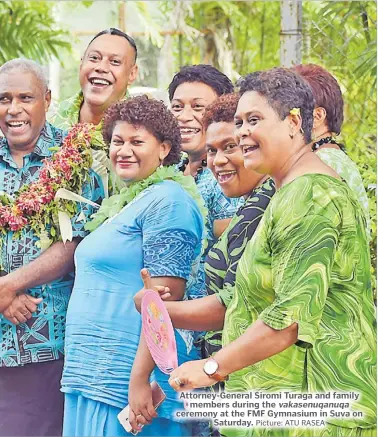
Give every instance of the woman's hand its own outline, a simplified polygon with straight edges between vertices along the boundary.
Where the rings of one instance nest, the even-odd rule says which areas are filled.
[[[142,299],[146,291],[150,289],[158,292],[162,300],[168,300],[171,296],[169,287],[158,285],[153,286],[151,282],[151,278],[148,270],[144,268],[140,272],[144,287],[134,295],[134,303],[137,310],[139,313],[141,310],[141,305]]]
[[[157,414],[153,406],[151,385],[148,380],[145,379],[132,377],[129,388],[129,420],[130,424],[134,430],[138,431],[142,430],[140,425],[150,424],[153,418],[157,417]]]
[[[218,381],[210,377],[203,370],[205,362],[208,360],[206,359],[200,360],[187,362],[183,364],[174,370],[171,374],[168,382],[174,390],[179,391],[189,391],[197,388],[213,386]]]

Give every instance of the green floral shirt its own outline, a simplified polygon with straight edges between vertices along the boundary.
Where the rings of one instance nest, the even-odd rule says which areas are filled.
[[[60,103],[58,108],[57,113],[51,120],[52,124],[62,129],[69,130],[74,125],[79,122],[79,117],[80,109],[84,100],[83,94],[84,93],[80,92],[68,99]],[[102,127],[102,121],[97,127],[97,131],[101,131]]]
[[[347,391],[359,392],[362,397],[352,406],[364,414],[364,418],[327,419],[328,426],[334,429],[330,434],[323,433],[318,429],[226,429],[222,431],[225,435],[254,436],[273,436],[353,435],[334,431],[340,427],[351,428],[374,428],[376,420],[376,351],[375,310],[370,280],[370,260],[363,213],[356,198],[345,183],[329,176],[316,174],[310,174],[298,178],[280,189],[273,197],[252,240],[247,245],[238,267],[233,298],[227,308],[223,333],[223,345],[227,345],[242,335],[258,319],[274,329],[281,330],[298,323],[298,342],[280,353],[232,374],[226,384],[226,391],[248,391],[252,390],[306,392]]]

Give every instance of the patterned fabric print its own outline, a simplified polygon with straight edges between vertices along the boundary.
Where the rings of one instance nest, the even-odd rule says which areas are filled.
[[[242,207],[240,207],[238,211],[221,237],[209,252],[205,262],[206,285],[208,294],[218,293],[218,295],[226,307],[232,299],[233,289],[238,263],[248,242],[252,238],[271,199],[275,192],[275,187],[273,179],[268,179],[264,184],[252,191]],[[222,331],[209,331],[205,336],[205,340],[201,346],[202,357],[209,357],[219,350],[221,346]]]
[[[251,390],[307,392],[348,391],[360,392],[361,398],[351,407],[364,413],[364,419],[348,418],[326,420],[330,424],[347,428],[374,427],[376,420],[376,348],[375,311],[370,281],[370,260],[363,213],[357,199],[345,183],[326,175],[313,174],[300,177],[279,190],[272,199],[253,238],[247,245],[238,267],[233,298],[227,309],[223,334],[223,344],[227,345],[242,335],[258,318],[274,329],[281,330],[298,323],[298,342],[284,351],[269,358],[232,374],[226,384],[227,391],[247,391]],[[228,436],[304,436],[319,435],[319,429],[266,429],[226,429],[222,432]]]
[[[225,196],[210,169],[206,168],[196,177],[196,183],[201,194],[204,200],[209,213],[207,224],[207,246],[205,256],[214,244],[217,239],[213,232],[214,221],[230,218],[236,213],[240,201],[239,198],[234,198],[230,199]]]
[[[370,219],[368,198],[364,186],[363,181],[358,168],[356,164],[350,159],[346,153],[341,150],[330,148],[323,148],[315,152],[318,157],[326,164],[334,170],[341,177],[345,180],[351,189],[356,195],[358,200],[360,203],[366,218],[366,228],[368,237],[370,240]]]
[[[158,231],[156,225],[154,218],[149,228],[146,228],[143,235],[143,251],[144,267],[149,270],[151,277],[162,276],[175,276],[187,279],[186,288],[187,291],[182,300],[192,299],[198,297],[198,291],[204,290],[204,282],[201,275],[197,273],[201,267],[200,258],[195,253],[198,248],[198,242],[194,235],[186,231],[178,230]],[[193,346],[194,340],[199,336],[198,332],[188,330],[176,329],[184,340],[187,347],[187,353],[189,354]],[[169,211],[161,210],[160,214],[169,216]],[[146,222],[150,221],[149,217]]]
[[[1,360],[0,367],[12,367],[30,363],[54,360],[62,358],[63,350],[66,309],[73,284],[73,275],[71,274],[43,286],[27,290],[30,295],[44,299],[30,320],[17,326],[13,325],[0,315],[1,331],[0,337],[1,347],[0,356]],[[60,145],[64,137],[64,133],[47,122],[33,151],[30,155],[25,156],[23,168],[18,169],[10,154],[7,142],[5,138],[0,139],[0,189],[12,196],[24,185],[32,182],[37,179],[44,158],[51,156],[50,147]],[[13,233],[9,232],[2,242],[1,253],[1,261],[3,273],[11,272],[27,264],[39,256],[41,252],[37,245],[38,239],[31,230],[26,228],[18,239],[13,239]],[[82,196],[99,203],[103,197],[102,183],[97,176],[91,172],[89,181],[83,187]],[[94,212],[93,207],[83,204],[78,207],[77,215],[72,219],[73,233],[74,237],[84,237],[83,222],[79,220],[79,216],[82,211],[87,218]]]
[[[195,179],[199,190],[203,198],[208,211],[208,217],[206,225],[206,235],[205,248],[202,255],[201,263],[199,273],[201,279],[198,283],[205,284],[205,259],[209,251],[217,240],[217,239],[213,232],[214,221],[233,217],[240,205],[240,199],[236,198],[228,199],[223,193],[220,187],[210,169],[206,168],[198,174]],[[192,292],[191,298],[196,298],[206,296],[206,289],[204,286]]]
[[[192,259],[195,259],[194,253],[197,242],[193,236],[187,232],[179,230],[168,231],[161,232],[156,236],[154,232],[143,236],[143,247],[145,267],[149,270],[151,276],[171,276],[174,271],[176,276],[188,279],[191,272]]]

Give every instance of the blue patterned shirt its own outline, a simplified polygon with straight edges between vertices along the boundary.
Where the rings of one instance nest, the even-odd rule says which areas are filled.
[[[232,218],[238,209],[240,198],[230,198],[226,197],[210,169],[206,168],[196,176],[196,184],[205,202],[205,204],[208,210],[207,233],[207,243],[206,254],[218,239],[214,234],[213,229],[215,220],[220,220]]]
[[[195,178],[196,184],[208,210],[208,218],[206,224],[206,234],[205,249],[202,254],[199,272],[200,281],[197,283],[200,287],[191,291],[190,298],[193,299],[207,295],[205,284],[205,269],[204,267],[205,259],[209,251],[216,242],[217,238],[214,234],[213,229],[215,220],[221,220],[233,217],[240,205],[240,198],[230,198],[226,197],[210,169],[204,167],[203,171],[199,172]]]
[[[63,356],[66,310],[73,285],[74,275],[71,273],[65,276],[45,285],[26,290],[31,296],[44,298],[36,311],[28,321],[17,326],[13,325],[0,314],[1,331],[0,336],[1,345],[0,356],[1,360],[0,367],[11,367],[20,366],[31,363],[42,362],[59,359]],[[6,138],[0,138],[0,190],[12,196],[25,184],[29,184],[38,178],[43,159],[50,157],[53,152],[48,148],[61,145],[65,135],[64,131],[46,123],[37,142],[33,152],[24,157],[24,164],[22,168],[18,168],[11,156]],[[38,257],[41,253],[41,249],[36,246],[38,238],[29,228],[24,228],[19,239],[13,238],[13,232],[8,232],[2,240],[1,255],[1,276],[14,271]],[[91,171],[89,181],[83,186],[82,195],[95,202],[100,203],[104,196],[102,183],[97,174]],[[87,204],[77,204],[77,215],[72,219],[73,237],[84,237],[84,222],[78,219],[82,211],[87,218],[93,213],[93,207]]]

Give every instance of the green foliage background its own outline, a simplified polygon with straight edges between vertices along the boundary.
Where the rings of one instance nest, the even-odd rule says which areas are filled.
[[[62,51],[70,51],[71,46],[68,32],[59,28],[56,24],[53,14],[53,4],[48,2],[40,1],[31,2],[0,0],[0,32],[1,36],[0,49],[0,65],[13,58],[22,57],[33,59],[42,63],[49,61],[53,57],[60,58]]]

